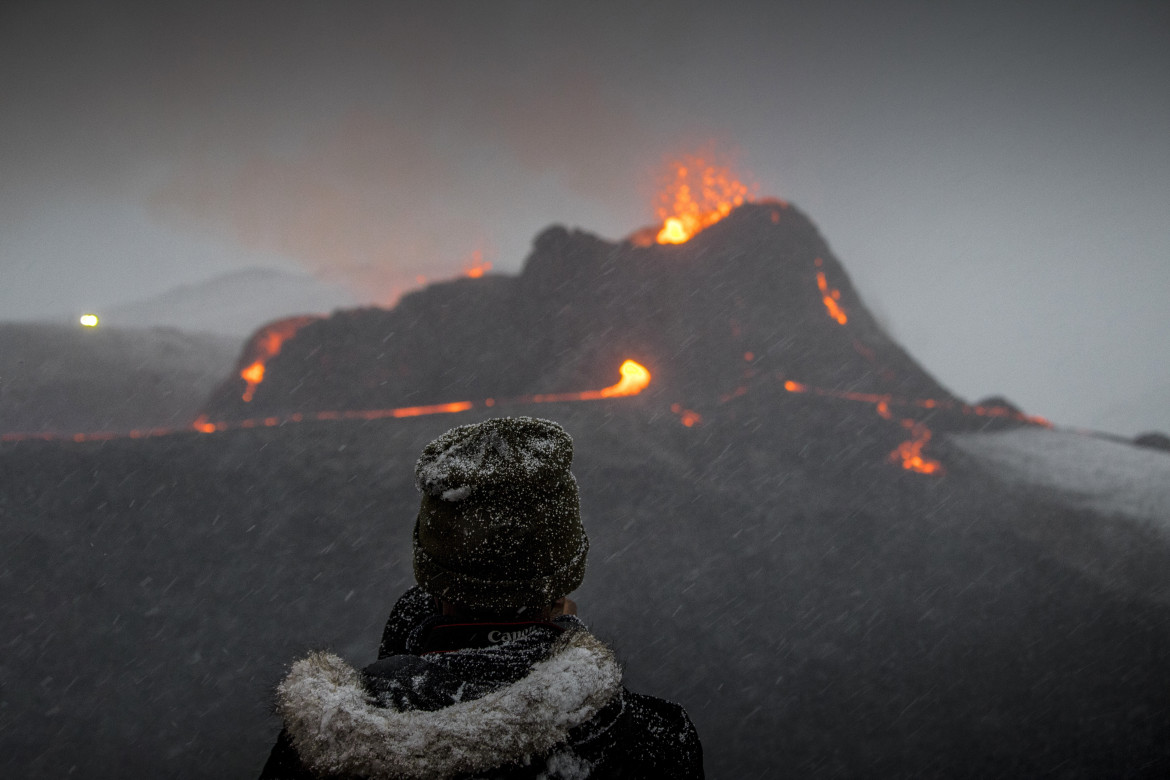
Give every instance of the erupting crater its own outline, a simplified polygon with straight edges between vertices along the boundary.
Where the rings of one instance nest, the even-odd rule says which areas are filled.
[[[674,165],[674,180],[661,197],[658,213],[664,224],[654,238],[659,244],[680,244],[690,239],[701,230],[714,224],[729,215],[733,209],[752,200],[753,188],[743,183],[734,175],[729,166],[719,165],[697,156],[689,156]]]
[[[661,226],[636,231],[628,240],[636,246],[651,246],[655,244],[681,244],[688,241],[701,231],[727,217],[735,208],[755,200],[756,185],[743,182],[730,165],[713,160],[711,154],[684,156],[670,164],[669,172],[659,192],[656,210]]]

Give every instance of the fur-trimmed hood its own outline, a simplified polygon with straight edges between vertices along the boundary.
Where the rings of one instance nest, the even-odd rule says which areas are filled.
[[[549,754],[558,744],[566,742],[571,730],[591,720],[602,708],[621,693],[621,670],[611,650],[582,628],[566,631],[553,645],[547,657],[533,664],[525,676],[471,700],[454,702],[435,710],[402,708],[372,695],[359,672],[336,655],[318,651],[295,663],[277,690],[277,707],[299,756],[308,767],[322,775],[346,775],[373,778],[439,778],[476,772]]]

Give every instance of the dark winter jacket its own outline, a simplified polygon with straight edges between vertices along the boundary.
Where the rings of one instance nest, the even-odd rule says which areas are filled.
[[[318,652],[296,663],[278,689],[278,707],[286,723],[261,778],[449,778],[691,778],[703,776],[701,748],[694,728],[682,707],[653,697],[632,694],[621,685],[621,671],[610,649],[593,637],[575,617],[505,623],[470,622],[438,615],[430,596],[414,587],[396,605],[386,625],[378,662],[359,672],[335,656]]]

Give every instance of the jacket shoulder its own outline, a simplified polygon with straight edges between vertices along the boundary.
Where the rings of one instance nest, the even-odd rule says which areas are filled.
[[[259,780],[316,780],[315,776],[302,763],[293,745],[286,729],[282,729],[260,774]]]
[[[424,621],[438,613],[433,597],[417,585],[408,589],[399,599],[394,606],[385,625],[379,648],[378,659],[406,653],[406,643],[411,631]]]
[[[680,705],[660,698],[626,691],[624,695],[624,733],[638,735],[634,760],[647,771],[647,776],[656,775],[683,778],[703,777],[701,745],[697,731],[684,708]]]
[[[574,736],[574,750],[592,766],[589,778],[637,778],[650,777],[703,778],[702,750],[696,729],[682,706],[659,698],[635,693],[623,688],[622,694],[591,723],[583,727]]]

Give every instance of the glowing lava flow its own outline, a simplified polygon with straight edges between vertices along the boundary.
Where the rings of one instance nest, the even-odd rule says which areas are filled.
[[[1008,418],[1044,427],[1052,427],[1051,423],[1042,417],[1026,415],[1004,407],[990,406],[971,406],[953,401],[941,401],[933,399],[901,399],[888,395],[828,390],[788,380],[783,383],[786,391],[793,393],[805,393],[840,399],[873,404],[877,413],[885,419],[893,419],[890,405],[913,406],[925,409],[937,409],[958,410],[963,414],[987,417]],[[904,469],[927,474],[942,474],[945,470],[940,462],[922,456],[922,450],[932,438],[932,432],[925,424],[909,418],[902,418],[899,423],[910,432],[912,438],[898,446],[888,457],[891,462],[900,463]]]
[[[648,386],[651,380],[651,374],[644,366],[632,360],[625,360],[619,368],[621,379],[614,385],[598,390],[550,394],[540,394],[500,400],[486,399],[480,403],[465,401],[423,406],[365,410],[325,411],[310,413],[297,413],[284,417],[272,417],[231,422],[211,422],[203,415],[192,426],[200,432],[209,433],[237,428],[274,427],[286,423],[295,423],[307,420],[369,420],[410,417],[468,411],[479,405],[489,408],[501,403],[541,403],[595,400],[637,395]]]
[[[911,432],[911,440],[900,444],[888,457],[889,462],[900,463],[904,469],[924,474],[941,474],[945,471],[941,463],[923,456],[922,449],[932,437],[932,433],[926,425],[908,418],[901,420],[901,425]],[[784,382],[784,389],[793,393],[809,393],[847,400],[874,403],[877,414],[886,419],[893,419],[889,406],[893,399],[888,395],[866,394],[813,388],[794,381],[789,380]]]
[[[519,401],[537,403],[596,400],[606,398],[636,395],[649,385],[651,378],[650,372],[642,365],[632,360],[625,360],[619,368],[621,379],[617,384],[599,390],[550,394],[540,394],[514,399]]]
[[[468,411],[479,406],[490,408],[500,403],[539,403],[594,400],[633,396],[639,394],[650,384],[651,374],[644,366],[632,360],[625,360],[619,368],[621,378],[616,384],[599,390],[529,396],[499,400],[489,398],[481,402],[463,401],[421,406],[363,410],[323,411],[229,421],[212,422],[203,414],[193,422],[189,428],[158,428],[134,430],[124,433],[104,431],[72,434],[32,433],[0,433],[0,441],[11,442],[39,440],[101,441],[124,438],[134,439],[159,437],[192,430],[209,434],[227,430],[277,426],[309,420],[327,421],[346,420],[373,420],[389,418],[403,418]]]
[[[830,316],[841,325],[845,325],[848,319],[846,314],[839,304],[841,294],[839,289],[829,287],[824,271],[820,270],[823,265],[823,260],[819,257],[815,259],[815,264],[818,269],[816,276],[819,290],[822,296],[822,300]]]
[[[893,419],[890,404],[911,405],[929,409],[942,408],[959,409],[965,414],[973,414],[981,416],[1008,417],[1051,428],[1050,424],[1042,418],[1015,413],[1001,407],[973,407],[948,401],[941,402],[933,399],[909,400],[900,400],[887,395],[837,391],[811,387],[788,379],[784,384],[785,390],[792,393],[809,393],[828,397],[874,404],[876,412],[885,419]],[[932,438],[932,432],[925,424],[909,418],[900,419],[900,424],[910,432],[911,440],[902,443],[889,454],[888,461],[901,464],[904,469],[925,474],[942,474],[945,470],[940,462],[924,457],[921,451]]]
[[[653,240],[660,244],[679,244],[688,240],[701,230],[723,219],[736,207],[753,200],[753,188],[740,181],[728,166],[715,164],[697,155],[689,155],[673,165],[673,177],[659,198],[658,216],[664,222]],[[652,242],[641,241],[645,246]]]
[[[472,253],[471,262],[465,269],[464,274],[470,278],[482,278],[492,267],[492,262],[484,260],[482,250],[477,250]]]
[[[971,406],[954,401],[942,401],[935,399],[909,399],[883,394],[864,393],[845,391],[838,391],[814,387],[790,380],[783,382],[787,392],[806,393],[841,399],[874,404],[879,414],[887,419],[891,419],[889,404],[901,406],[915,406],[926,409],[957,410],[963,414],[984,417],[1005,418],[1040,426],[1051,428],[1052,424],[1043,417],[1016,412],[1006,407],[996,406]]]
[[[901,424],[910,431],[912,437],[910,441],[903,442],[893,451],[888,455],[888,460],[893,463],[900,463],[904,469],[926,474],[943,473],[943,468],[940,462],[922,456],[922,450],[932,437],[932,433],[926,425],[910,419],[902,419]]]
[[[267,362],[279,353],[284,342],[290,338],[303,326],[319,318],[313,316],[305,316],[285,319],[267,326],[252,342],[255,353],[253,362],[240,371],[240,376],[247,382],[242,397],[243,402],[249,402],[253,399],[256,387],[263,381]]]

